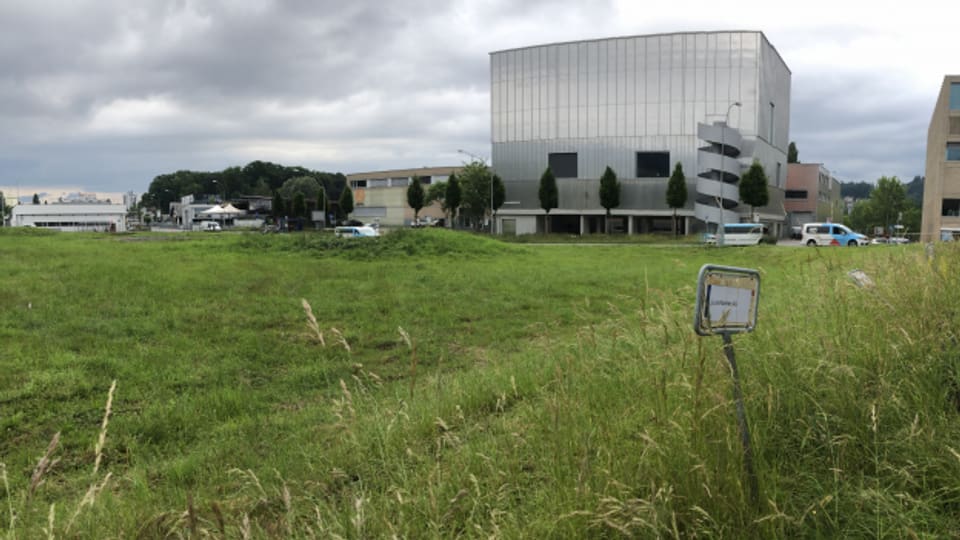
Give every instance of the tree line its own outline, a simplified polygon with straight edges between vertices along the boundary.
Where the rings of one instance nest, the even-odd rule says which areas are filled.
[[[244,196],[259,196],[272,197],[274,201],[281,201],[281,209],[290,210],[296,203],[296,194],[302,194],[304,207],[316,207],[319,191],[323,192],[326,201],[338,201],[347,187],[346,177],[341,173],[331,173],[312,170],[299,166],[287,166],[256,160],[242,167],[238,166],[229,167],[219,172],[207,172],[183,170],[156,176],[151,182],[147,191],[142,198],[141,206],[168,211],[170,203],[178,201],[185,195],[207,195],[222,200],[229,200]]]

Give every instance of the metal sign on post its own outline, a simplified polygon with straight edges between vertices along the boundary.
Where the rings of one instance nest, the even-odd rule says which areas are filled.
[[[755,328],[758,310],[760,289],[760,275],[756,270],[705,264],[699,272],[694,329],[700,336],[722,335],[725,355],[730,365],[733,382],[733,390],[739,430],[743,447],[744,466],[752,503],[756,506],[759,501],[759,490],[757,477],[754,469],[751,442],[731,335],[735,333],[750,332]]]
[[[753,331],[756,323],[760,289],[760,276],[756,270],[712,265],[705,265],[701,268],[698,280],[697,298],[694,327],[697,334],[702,336]]]

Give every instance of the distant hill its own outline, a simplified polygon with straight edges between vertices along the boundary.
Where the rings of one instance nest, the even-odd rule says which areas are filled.
[[[907,199],[914,202],[917,207],[922,207],[923,199],[924,183],[925,177],[919,176],[915,176],[912,181],[905,185]]]
[[[856,182],[854,183],[841,183],[841,197],[845,197],[849,196],[855,199],[868,199],[875,184],[866,182]],[[924,177],[920,176],[915,176],[910,182],[904,184],[907,199],[912,202],[918,207],[922,207],[924,181]]]
[[[874,186],[874,184],[866,182],[858,182],[854,183],[841,183],[841,197],[852,197],[855,199],[864,199],[868,198]]]

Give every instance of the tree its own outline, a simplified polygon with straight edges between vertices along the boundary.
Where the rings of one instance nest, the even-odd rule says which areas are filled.
[[[339,200],[339,212],[343,219],[348,217],[350,213],[352,213],[354,209],[354,200],[351,188],[347,184],[341,193]]]
[[[425,201],[425,194],[420,177],[414,176],[411,180],[406,193],[407,203],[410,208],[414,210],[414,223],[416,224],[419,219],[419,211],[424,207]]]
[[[285,181],[279,190],[280,194],[287,200],[293,200],[298,192],[303,194],[306,200],[315,200],[319,192],[322,188],[317,180],[311,176],[298,176]]]
[[[37,205],[41,204],[40,203],[40,199],[38,195],[39,194],[34,193],[33,196],[32,200],[32,204]]]
[[[505,184],[498,174],[494,174],[492,177],[493,187],[492,185],[493,195],[493,199],[492,201],[494,213],[502,207],[505,202],[506,195],[505,190]]]
[[[558,207],[558,190],[556,180],[550,168],[547,167],[541,177],[539,185],[538,194],[540,205],[545,212],[545,233],[549,234],[550,230],[549,223],[549,211]]]
[[[684,207],[688,199],[688,195],[685,176],[680,162],[677,162],[674,170],[668,182],[666,197],[666,201],[669,207],[673,209],[673,227],[674,235],[678,236],[677,219],[677,209]]]
[[[768,183],[768,179],[763,167],[758,160],[754,160],[747,172],[743,175],[739,183],[739,191],[740,199],[751,207],[751,221],[753,218],[755,208],[767,205],[769,201]]]
[[[870,202],[879,225],[884,227],[885,231],[889,231],[891,226],[900,222],[903,214],[907,207],[906,191],[903,185],[896,176],[888,177],[883,176],[879,179],[870,196]]]
[[[462,193],[459,181],[455,173],[451,173],[448,179],[444,196],[443,205],[444,211],[449,214],[452,227],[462,200]]]
[[[862,199],[857,201],[845,221],[852,229],[863,232],[869,232],[878,227],[890,234],[892,225],[899,224],[904,225],[908,231],[918,231],[920,227],[921,213],[919,206],[915,204],[907,198],[906,190],[897,177],[881,177],[873,188],[868,199]]]
[[[297,192],[293,199],[292,210],[292,214],[298,218],[306,218],[307,211],[306,210],[306,200],[304,194]]]
[[[800,163],[798,156],[798,151],[795,143],[791,141],[788,147],[787,160],[788,164],[791,163]]]
[[[272,206],[272,212],[274,217],[277,218],[284,216],[286,214],[286,210],[284,200],[280,193],[276,192],[273,197]]]
[[[610,228],[609,224],[612,208],[619,207],[620,203],[621,187],[616,175],[611,167],[607,166],[600,180],[599,191],[600,205],[606,209],[605,228],[606,233],[610,235]]]
[[[464,167],[457,178],[461,189],[461,213],[470,219],[476,228],[480,227],[491,206],[491,189],[492,173],[487,165],[479,161],[473,161]]]

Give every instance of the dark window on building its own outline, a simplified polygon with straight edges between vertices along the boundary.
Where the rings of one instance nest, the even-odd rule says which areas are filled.
[[[367,187],[367,181],[365,180],[355,180],[351,182],[352,186],[351,187],[352,189],[363,188]]]
[[[670,176],[670,156],[669,152],[637,152],[636,157],[636,178],[664,178]]]
[[[949,135],[960,135],[960,117],[954,116],[949,118]]]
[[[578,178],[578,166],[577,153],[550,153],[548,156],[548,165],[552,172],[555,178]]]
[[[960,199],[942,199],[942,211],[941,215],[947,217],[960,217]]]
[[[785,190],[785,199],[808,199],[808,190]]]
[[[949,108],[952,110],[960,110],[960,83],[951,83],[950,85]]]
[[[947,143],[946,148],[946,161],[960,161],[960,143]]]

